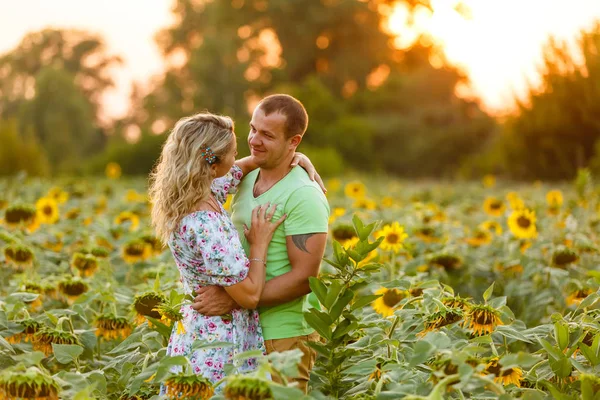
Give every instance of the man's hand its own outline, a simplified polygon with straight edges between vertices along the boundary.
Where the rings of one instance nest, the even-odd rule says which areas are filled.
[[[199,289],[196,293],[199,294],[194,298],[194,302],[191,307],[203,315],[212,316],[218,316],[230,313],[232,309],[239,308],[237,304],[227,293],[224,288],[217,286],[207,286]]]

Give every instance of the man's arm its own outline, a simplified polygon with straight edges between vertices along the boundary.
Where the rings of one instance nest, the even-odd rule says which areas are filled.
[[[286,237],[288,255],[292,269],[291,271],[272,279],[266,283],[259,302],[259,306],[272,306],[285,303],[293,300],[311,292],[308,277],[317,276],[326,245],[326,233],[311,233],[290,236]],[[239,307],[235,302],[225,291],[222,287],[214,286],[208,286],[198,290],[192,307],[202,314],[212,316],[227,314],[233,309]]]
[[[250,172],[259,167],[258,166],[258,165],[252,161],[252,157],[248,156],[246,157],[245,157],[235,161],[235,165],[236,165],[242,170],[243,176],[245,176]]]
[[[270,280],[266,283],[259,302],[259,306],[273,306],[285,303],[296,299],[311,292],[309,285],[309,276],[317,277],[319,270],[321,261],[325,250],[327,233],[310,233],[288,236],[286,238],[287,251],[291,266],[291,271],[276,277]]]

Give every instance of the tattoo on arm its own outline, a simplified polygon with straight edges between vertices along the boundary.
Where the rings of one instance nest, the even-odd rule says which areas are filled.
[[[310,233],[308,234],[304,234],[292,235],[292,240],[294,244],[295,244],[297,248],[307,253],[310,253],[306,247],[306,243],[309,238],[314,235],[314,233]]]

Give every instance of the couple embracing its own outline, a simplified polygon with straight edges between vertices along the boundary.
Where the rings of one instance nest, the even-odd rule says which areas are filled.
[[[309,159],[296,151],[307,128],[308,116],[302,104],[289,95],[272,95],[262,100],[253,112],[248,139],[251,155],[236,161],[237,147],[233,121],[227,117],[204,113],[184,118],[177,122],[164,145],[159,162],[151,177],[150,195],[153,206],[152,221],[157,232],[171,250],[180,273],[185,293],[196,296],[193,304],[182,306],[184,332],[174,329],[169,340],[167,356],[184,355],[189,359],[195,373],[215,382],[225,377],[224,366],[233,362],[234,355],[251,350],[260,350],[264,353],[300,349],[304,355],[299,366],[298,387],[305,392],[316,354],[305,342],[319,340],[319,335],[304,321],[303,312],[312,306],[308,278],[317,274],[325,250],[329,209],[322,182]],[[232,346],[220,348],[191,350],[195,340],[230,342]],[[238,366],[238,371],[247,372],[257,367],[255,359],[248,359]],[[227,195],[234,192],[231,219],[223,207]]]

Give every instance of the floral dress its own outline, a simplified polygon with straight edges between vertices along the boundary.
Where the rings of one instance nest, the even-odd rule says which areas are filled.
[[[230,192],[234,191],[242,177],[242,170],[234,165],[226,176],[214,180],[211,189],[220,204],[221,213],[202,210],[186,215],[182,220],[178,229],[172,235],[168,244],[171,250],[180,273],[185,293],[195,295],[195,291],[201,287],[211,285],[230,286],[240,282],[248,275],[249,261],[245,254],[237,232],[229,216],[222,206]],[[189,305],[182,306],[184,332],[175,325],[171,334],[167,350],[167,356],[184,355],[190,360],[194,373],[202,375],[214,383],[225,376],[224,368],[225,364],[233,364],[241,372],[247,372],[256,368],[256,359],[252,358],[234,363],[234,355],[251,350],[260,350],[265,354],[265,347],[257,310],[235,309],[229,315],[212,317],[200,314]],[[230,342],[232,346],[192,350],[192,345],[197,340],[209,342]],[[182,367],[173,367],[172,371],[177,372]]]

